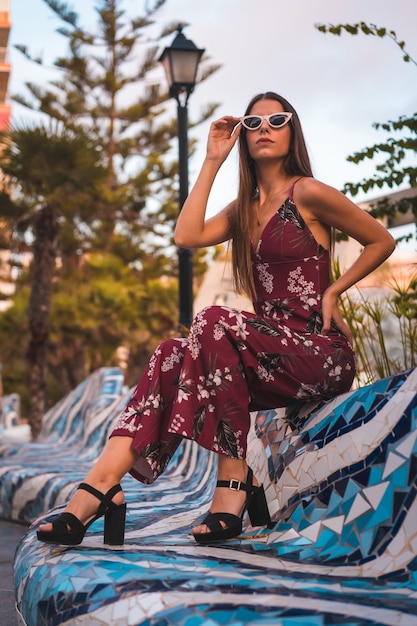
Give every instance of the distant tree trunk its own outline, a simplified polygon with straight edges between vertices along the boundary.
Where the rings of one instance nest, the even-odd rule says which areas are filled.
[[[31,282],[32,286],[28,312],[28,320],[30,339],[28,350],[30,406],[29,419],[31,430],[32,438],[36,438],[39,433],[43,416],[46,408],[46,387],[47,357],[49,334],[49,326],[51,299],[57,252],[57,243],[59,228],[56,212],[51,205],[47,204],[38,213],[34,228],[33,258],[31,269]]]

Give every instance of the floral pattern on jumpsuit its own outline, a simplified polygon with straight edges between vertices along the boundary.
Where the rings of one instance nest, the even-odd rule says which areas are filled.
[[[196,315],[187,338],[165,340],[156,348],[126,407],[122,412],[111,435],[132,437],[132,446],[140,455],[130,474],[145,483],[151,483],[163,472],[183,438],[188,438],[215,452],[241,459],[246,457],[246,443],[250,422],[250,411],[286,406],[295,400],[306,402],[329,398],[349,390],[355,374],[355,356],[347,338],[333,325],[330,333],[322,335],[321,297],[329,283],[329,253],[314,238],[296,207],[290,195],[265,226],[256,248],[252,246],[252,256],[256,296],[253,300],[254,312],[246,312],[218,305],[206,307]]]

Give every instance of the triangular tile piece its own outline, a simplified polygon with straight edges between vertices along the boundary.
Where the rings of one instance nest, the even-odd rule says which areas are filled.
[[[319,521],[315,523],[310,525],[301,531],[300,534],[301,535],[306,538],[314,542],[316,541],[320,533],[321,527],[321,522]]]
[[[362,490],[361,486],[356,483],[353,476],[353,478],[349,478],[347,487],[344,495],[344,499],[347,500],[353,498]]]
[[[328,504],[328,511],[330,515],[334,515],[339,509],[342,498],[338,495],[335,488],[332,491]]]
[[[412,456],[409,462],[409,467],[407,480],[409,485],[413,484],[415,480],[415,476],[417,475],[417,455],[412,455]]]
[[[361,494],[358,493],[355,498],[351,507],[349,513],[346,518],[346,525],[352,521],[367,511],[371,509],[370,504],[363,498]]]
[[[395,492],[394,494],[393,511],[394,515],[397,517],[401,511],[403,507],[404,503],[407,498],[408,494],[405,492]]]
[[[407,461],[404,457],[400,456],[393,452],[390,452],[387,459],[382,479],[386,478],[399,467]]]
[[[321,521],[323,526],[328,528],[336,533],[340,535],[342,533],[345,519],[345,516],[341,515],[336,517]]]
[[[274,532],[270,533],[267,539],[267,544],[282,542],[290,542],[300,537],[299,533],[297,533],[293,528],[285,532]]]
[[[388,480],[387,482],[381,483],[370,487],[364,488],[362,492],[365,497],[370,503],[374,509],[378,509],[377,508],[383,497],[389,484]]]
[[[338,494],[342,497],[344,496],[348,483],[349,479],[347,477],[339,480],[337,482],[334,487]]]
[[[392,526],[388,525],[380,525],[377,530],[373,543],[371,547],[370,552],[378,554],[380,547],[385,545],[387,541],[391,536]]]
[[[355,481],[363,487],[367,487],[369,485],[369,481],[371,470],[370,466],[355,474],[354,477]]]
[[[415,441],[417,437],[417,431],[414,431],[400,444],[396,447],[396,452],[407,458],[409,458],[411,454],[414,447]]]
[[[362,551],[364,555],[368,555],[370,553],[371,547],[374,537],[374,530],[372,529],[367,531],[362,531],[359,533],[359,537],[360,543],[362,547]]]

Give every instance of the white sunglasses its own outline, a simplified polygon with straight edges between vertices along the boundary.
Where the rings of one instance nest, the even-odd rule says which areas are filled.
[[[261,127],[263,120],[266,120],[271,128],[276,129],[282,127],[287,124],[290,120],[292,116],[292,112],[281,112],[263,116],[257,115],[247,115],[240,118],[242,125],[248,130],[255,130]]]

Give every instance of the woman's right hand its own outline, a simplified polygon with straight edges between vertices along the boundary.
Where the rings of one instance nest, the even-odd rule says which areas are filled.
[[[207,145],[207,153],[198,176],[180,212],[177,222],[174,235],[175,242],[179,247],[194,248],[200,248],[218,244],[230,239],[230,222],[228,216],[230,204],[211,218],[206,219],[206,209],[212,186],[219,169],[234,146],[240,133],[241,128],[240,119],[232,116],[225,116],[211,123]]]
[[[232,116],[223,116],[223,117],[213,122],[210,127],[207,145],[207,159],[214,161],[224,162],[235,144],[241,132],[241,126],[239,118]]]

